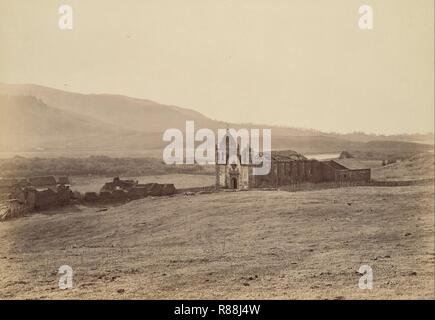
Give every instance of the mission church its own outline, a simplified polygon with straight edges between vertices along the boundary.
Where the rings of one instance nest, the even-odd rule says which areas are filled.
[[[337,159],[321,161],[314,159],[309,159],[302,155],[292,150],[284,151],[271,151],[271,168],[268,174],[264,175],[254,175],[253,170],[256,165],[252,163],[252,155],[250,146],[240,151],[240,145],[228,130],[227,133],[219,143],[219,148],[216,144],[216,156],[217,162],[215,166],[216,182],[216,187],[221,188],[241,190],[247,190],[253,188],[276,188],[282,186],[286,186],[299,185],[305,183],[334,183],[341,184],[345,183],[362,184],[366,184],[370,182],[370,169],[358,163],[353,159]],[[249,159],[249,161],[242,161],[242,159]]]

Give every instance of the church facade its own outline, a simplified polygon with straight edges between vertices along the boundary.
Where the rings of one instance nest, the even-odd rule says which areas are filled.
[[[252,176],[252,165],[242,163],[242,153],[240,150],[240,145],[238,145],[232,136],[228,132],[220,142],[219,149],[216,145],[216,187],[241,190],[246,190],[253,186],[250,183],[250,176]],[[245,155],[250,159],[249,150],[245,150]]]

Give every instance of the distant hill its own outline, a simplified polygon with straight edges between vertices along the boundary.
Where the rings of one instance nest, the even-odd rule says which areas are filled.
[[[376,180],[414,180],[423,179],[434,178],[434,162],[435,158],[433,153],[423,153],[415,155],[408,159],[384,166],[378,168],[372,169],[372,178]]]
[[[161,145],[151,144],[157,139],[157,135],[149,135],[125,129],[96,120],[76,113],[72,113],[49,106],[42,101],[32,96],[0,96],[0,150],[37,150],[90,149],[106,150],[111,148],[136,147],[142,143],[155,148]]]
[[[34,85],[10,85],[0,84],[0,94],[5,95],[23,95],[32,96],[43,101],[48,105],[67,112],[78,114],[103,122],[121,127],[125,129],[146,132],[162,132],[168,128],[181,128],[185,126],[185,119],[193,120],[199,125],[206,127],[214,127],[215,123],[203,115],[192,110],[173,106],[163,105],[149,100],[139,99],[119,95],[99,94],[80,94]]]
[[[433,145],[424,144],[411,142],[397,141],[370,141],[360,145],[353,148],[350,148],[351,154],[358,158],[371,159],[394,160],[403,160],[411,157],[417,154],[433,150]]]
[[[338,152],[345,150],[368,150],[366,142],[372,140],[397,140],[391,137],[367,135],[360,133],[345,135],[333,133],[324,133],[317,130],[250,124],[239,124],[213,120],[198,112],[185,108],[161,104],[148,100],[108,94],[80,94],[29,84],[21,85],[0,84],[0,98],[1,125],[0,151],[57,150],[87,150],[100,154],[109,151],[121,151],[154,150],[156,155],[161,155],[160,151],[165,144],[162,140],[163,132],[169,128],[178,128],[184,131],[186,120],[194,120],[196,128],[209,128],[214,130],[229,126],[235,128],[272,128],[272,145],[274,149],[291,149],[303,153],[315,153]],[[398,140],[415,141],[421,139],[429,139],[424,135],[397,137]],[[386,142],[380,149],[388,148],[395,143]],[[421,152],[427,147],[415,147]],[[380,148],[374,143],[373,148]]]
[[[332,133],[328,134],[331,136],[338,137],[348,140],[358,142],[384,141],[395,141],[424,143],[425,144],[434,144],[434,136],[432,133],[418,134],[406,134],[386,135],[382,135],[368,134],[360,132],[354,132],[352,133],[344,134]]]

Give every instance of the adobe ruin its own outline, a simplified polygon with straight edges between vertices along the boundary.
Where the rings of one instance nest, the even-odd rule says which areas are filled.
[[[216,187],[221,188],[240,190],[247,190],[253,188],[276,188],[286,186],[291,187],[312,184],[324,184],[340,186],[369,184],[371,179],[371,170],[353,159],[337,159],[322,161],[307,158],[301,154],[291,150],[285,151],[275,151],[271,152],[271,169],[267,175],[253,175],[253,169],[255,166],[250,160],[248,164],[245,164],[241,161],[243,152],[249,152],[249,157],[252,157],[249,147],[245,151],[241,151],[239,146],[233,137],[228,133],[221,142],[220,147],[215,149],[218,154],[218,159],[223,159],[222,164],[217,163],[215,167]],[[237,157],[230,157],[233,153]]]

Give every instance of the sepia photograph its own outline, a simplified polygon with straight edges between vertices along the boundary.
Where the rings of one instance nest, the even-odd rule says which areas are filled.
[[[434,151],[434,0],[183,0],[37,0],[0,0],[0,300],[154,300],[177,301],[167,310],[171,318],[265,317],[268,300],[435,300]]]

